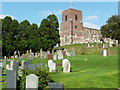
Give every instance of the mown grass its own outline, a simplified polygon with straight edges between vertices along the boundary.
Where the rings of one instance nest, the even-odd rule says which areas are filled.
[[[98,47],[97,50],[94,46],[94,48],[86,48],[86,46],[77,44],[78,45],[72,45],[66,46],[70,48],[69,49],[77,47],[78,51],[76,56],[65,57],[63,58],[67,58],[70,61],[71,65],[72,72],[70,73],[63,73],[62,70],[62,66],[57,66],[57,70],[60,72],[54,72],[50,73],[50,75],[54,80],[57,83],[63,83],[65,88],[118,88],[118,55],[114,55],[108,56],[107,57],[101,56],[99,50],[102,48]],[[43,60],[35,59],[31,61],[33,62],[31,63],[35,64],[39,63],[43,63],[43,70],[44,70],[48,71],[48,67],[46,67],[47,61],[49,60],[45,59]],[[62,65],[62,60],[56,60],[53,62],[57,63],[61,63]],[[118,51],[118,48],[116,47],[112,47],[111,50]],[[3,82],[3,88],[7,87],[5,86],[6,82]],[[17,59],[18,61],[25,60],[29,60],[27,59]],[[4,75],[3,78],[4,81],[6,79],[6,75]],[[4,71],[4,74],[6,74],[6,71]],[[80,49],[83,50],[83,51],[79,51]],[[84,52],[83,56],[81,53],[83,53],[84,50]],[[85,50],[83,48],[84,46]],[[60,46],[59,48],[61,48]]]

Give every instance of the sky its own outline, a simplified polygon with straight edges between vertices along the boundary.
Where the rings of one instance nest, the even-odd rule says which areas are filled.
[[[19,20],[17,21],[22,22],[24,20],[28,20],[32,25],[32,23],[36,23],[39,27],[40,26],[40,22],[45,18],[51,14],[55,14],[57,16],[59,23],[61,22],[62,18],[62,11],[66,10],[70,8],[70,2],[2,2],[2,12],[0,14],[0,18],[4,18],[6,16],[11,16],[13,20],[14,19]],[[82,11],[82,15],[83,25],[86,27],[100,29],[100,25],[101,26],[105,24],[106,24],[106,20],[113,15],[118,14],[118,2],[72,2],[73,6],[73,9],[81,10]]]

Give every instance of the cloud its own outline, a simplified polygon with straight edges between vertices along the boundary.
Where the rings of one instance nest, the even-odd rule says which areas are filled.
[[[90,28],[99,29],[100,31],[100,26],[97,25],[89,22],[83,22],[83,26],[86,27]]]
[[[62,11],[64,10],[57,10],[55,11],[41,11],[41,13],[43,16],[47,16],[51,14],[53,14],[57,15],[62,14]]]
[[[6,16],[9,16],[13,19],[15,19],[15,17],[10,15],[0,15],[0,19],[4,19]]]
[[[85,20],[90,20],[91,21],[99,19],[98,18],[98,16],[87,16],[86,15]]]

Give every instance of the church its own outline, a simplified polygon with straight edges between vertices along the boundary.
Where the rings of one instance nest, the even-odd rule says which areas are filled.
[[[97,29],[86,27],[83,26],[82,17],[82,11],[70,8],[71,9],[68,9],[64,11],[62,11],[62,22],[60,24],[60,46],[71,44],[80,43],[89,43],[100,42],[101,37],[102,39],[101,31]]]

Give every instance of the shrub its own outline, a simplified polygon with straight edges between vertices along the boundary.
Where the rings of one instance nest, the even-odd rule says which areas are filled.
[[[28,76],[30,74],[36,74],[34,75],[38,76],[39,81],[38,84],[38,89],[40,89],[40,90],[46,87],[47,85],[48,87],[48,82],[54,82],[52,78],[50,77],[48,72],[44,71],[40,70],[42,69],[38,69],[34,72],[29,70],[22,70],[23,76],[18,76],[17,81],[18,79],[17,84],[17,90],[20,89],[25,89],[26,87],[26,76]]]

